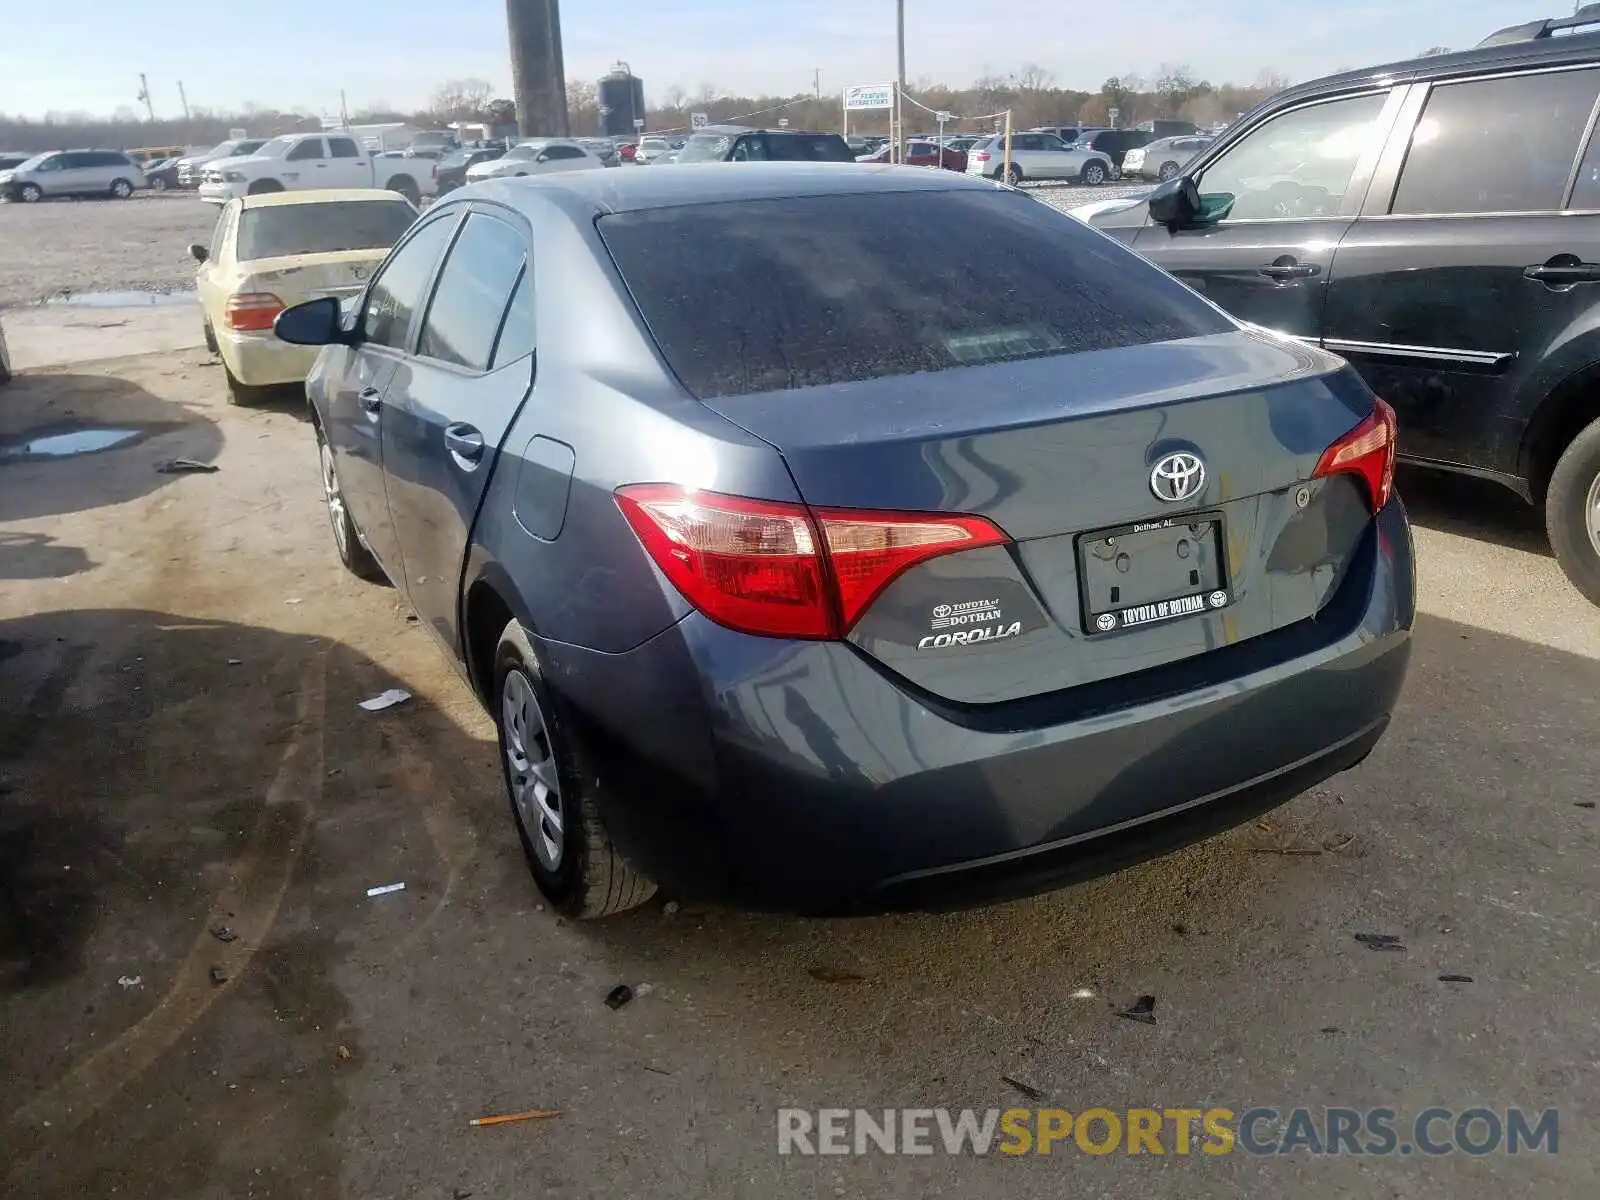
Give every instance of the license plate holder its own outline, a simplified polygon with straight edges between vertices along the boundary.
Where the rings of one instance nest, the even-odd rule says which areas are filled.
[[[1223,518],[1221,513],[1208,512],[1093,531],[1078,536],[1076,547],[1085,633],[1096,636],[1224,609],[1233,601],[1223,559]]]

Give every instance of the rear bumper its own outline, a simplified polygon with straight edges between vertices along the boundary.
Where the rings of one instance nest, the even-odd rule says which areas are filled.
[[[269,386],[299,382],[305,379],[316,359],[318,348],[295,345],[281,341],[270,331],[241,333],[219,329],[215,331],[221,355],[228,368],[240,382],[253,386]]]
[[[1406,675],[1413,610],[1411,544],[1403,509],[1394,501],[1381,516],[1339,593],[1317,619],[1203,656],[1225,674],[1208,679],[1199,659],[1149,673],[1147,695],[1137,703],[1098,706],[1075,690],[1022,703],[961,709],[909,691],[855,649],[839,643],[787,643],[735,634],[695,615],[628,654],[609,655],[547,645],[556,678],[598,742],[596,760],[614,773],[599,790],[602,812],[620,849],[646,873],[677,893],[754,907],[812,913],[954,906],[1032,893],[1120,868],[1249,819],[1362,760],[1383,735]]]

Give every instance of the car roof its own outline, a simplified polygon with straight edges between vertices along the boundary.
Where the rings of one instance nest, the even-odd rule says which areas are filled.
[[[312,189],[247,195],[240,200],[243,209],[376,200],[404,200],[398,193],[383,189]]]
[[[1476,74],[1509,67],[1587,63],[1600,60],[1600,33],[1585,33],[1497,43],[1448,54],[1433,55],[1344,72],[1299,84],[1274,95],[1251,112],[1335,92]]]
[[[855,163],[769,162],[672,164],[644,171],[573,172],[484,181],[451,195],[466,200],[476,196],[494,199],[518,209],[539,195],[572,209],[579,208],[598,213],[632,212],[688,205],[827,195],[947,191],[995,191],[1000,184],[954,172]]]

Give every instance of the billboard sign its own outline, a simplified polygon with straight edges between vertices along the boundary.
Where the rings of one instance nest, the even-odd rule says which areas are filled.
[[[849,111],[861,111],[888,110],[894,108],[894,85],[890,83],[880,84],[858,85],[846,88],[844,92],[844,110]]]

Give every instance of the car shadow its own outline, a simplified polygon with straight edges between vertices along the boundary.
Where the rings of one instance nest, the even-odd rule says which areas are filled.
[[[113,375],[31,372],[13,378],[0,405],[0,522],[28,520],[125,503],[152,493],[178,476],[157,471],[161,464],[178,458],[209,465],[218,455],[225,440],[217,423],[201,409],[162,399],[141,386]],[[81,469],[92,458],[95,470]]]
[[[44,534],[0,531],[0,579],[12,580],[62,578],[90,569],[96,564],[81,547],[58,544],[56,539]]]
[[[1414,466],[1401,466],[1397,472],[1397,489],[1413,522],[1422,527],[1549,557],[1553,556],[1540,512],[1504,486],[1475,477]]]

